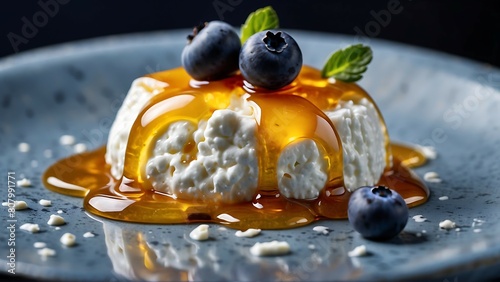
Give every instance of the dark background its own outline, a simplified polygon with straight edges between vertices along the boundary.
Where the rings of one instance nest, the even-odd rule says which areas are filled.
[[[42,46],[100,36],[191,27],[202,21],[221,19],[235,26],[241,25],[248,14],[258,8],[271,4],[280,15],[281,27],[289,28],[321,31],[354,35],[356,27],[368,36],[402,42],[439,50],[495,65],[500,67],[500,1],[433,1],[399,0],[398,13],[389,14],[391,19],[387,19],[388,7],[394,0],[350,1],[283,1],[230,0],[180,1],[124,1],[72,0],[5,1],[0,11],[0,58]],[[50,9],[47,13],[40,3],[46,3]],[[376,23],[377,14],[381,17],[380,23]],[[34,29],[27,28],[30,23]]]

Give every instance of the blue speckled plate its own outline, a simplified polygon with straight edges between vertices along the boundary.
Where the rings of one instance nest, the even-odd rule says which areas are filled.
[[[9,171],[18,181],[24,177],[31,179],[32,187],[15,187],[16,199],[26,201],[31,209],[16,212],[12,219],[4,206],[0,211],[0,269],[5,276],[12,265],[17,275],[45,280],[90,281],[147,280],[176,281],[185,280],[250,281],[273,280],[391,280],[428,279],[456,281],[463,278],[480,280],[500,276],[500,221],[499,217],[500,185],[500,70],[459,58],[414,47],[375,40],[369,42],[374,51],[374,59],[361,83],[377,101],[385,117],[392,139],[435,147],[439,157],[415,172],[421,176],[428,171],[436,171],[444,181],[430,184],[431,198],[427,204],[410,210],[410,216],[421,215],[427,219],[422,223],[412,219],[399,237],[388,242],[374,242],[366,240],[352,230],[346,220],[324,221],[297,229],[281,231],[265,231],[256,238],[237,238],[232,230],[224,230],[215,225],[210,226],[211,240],[203,242],[192,241],[188,235],[195,225],[140,225],[106,220],[88,215],[82,208],[82,200],[53,193],[43,188],[40,178],[45,168],[58,159],[71,154],[75,148],[58,144],[61,135],[70,134],[89,148],[96,148],[105,143],[111,122],[133,79],[144,74],[180,65],[180,55],[188,30],[177,31],[103,38],[37,50],[0,60],[0,144],[1,200],[7,200],[7,179]],[[354,42],[352,37],[292,31],[302,48],[306,64],[319,67],[332,50]],[[255,258],[248,251],[256,241],[285,240],[291,244],[292,254],[280,257]],[[44,242],[57,253],[54,257],[41,258],[34,246],[34,242]],[[58,229],[47,224],[48,217],[60,210],[68,223]],[[77,245],[70,248],[61,245],[59,239],[65,231],[77,235]],[[359,245],[365,245],[371,255],[351,259],[346,253]],[[460,230],[440,231],[438,223],[446,219],[454,220]],[[28,222],[40,224],[40,233],[32,234],[19,229],[20,225]],[[315,225],[326,225],[331,231],[327,235],[313,231]],[[17,149],[20,142],[30,143],[30,151],[23,153]],[[52,200],[52,207],[43,207],[37,203],[41,198]],[[8,264],[11,247],[15,252],[15,265]],[[91,238],[82,237],[88,230],[97,236]],[[9,237],[15,238],[15,246],[8,246]],[[14,224],[17,228],[11,232],[5,227]]]

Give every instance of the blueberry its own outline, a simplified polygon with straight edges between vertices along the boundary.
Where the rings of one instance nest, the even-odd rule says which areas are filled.
[[[183,67],[194,79],[202,81],[207,80],[215,80],[223,78],[238,70],[238,58],[241,47],[241,43],[238,35],[229,24],[219,21],[212,21],[194,28],[193,34],[188,36],[188,42],[183,50],[181,59]]]
[[[239,68],[244,78],[250,83],[255,86],[271,89],[277,89],[289,84],[296,78],[300,71],[302,64],[302,53],[296,41],[284,31],[263,31],[250,36],[242,47],[239,58]]]
[[[355,230],[364,237],[369,239],[380,240],[390,239],[400,233],[404,228],[408,220],[408,208],[403,198],[395,191],[383,186],[366,186],[358,189],[351,195],[348,206],[348,217]]]

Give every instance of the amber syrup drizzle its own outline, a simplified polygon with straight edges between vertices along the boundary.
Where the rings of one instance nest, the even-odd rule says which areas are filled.
[[[168,224],[198,222],[215,222],[237,229],[257,228],[268,229],[283,229],[305,225],[322,218],[338,219],[347,218],[347,206],[350,192],[344,188],[341,143],[335,128],[323,111],[335,108],[340,101],[352,100],[355,104],[364,98],[374,103],[369,95],[356,84],[337,81],[332,83],[320,77],[320,72],[310,67],[304,66],[298,78],[290,85],[277,91],[273,91],[252,88],[245,83],[239,74],[223,80],[206,83],[197,83],[191,80],[188,74],[181,68],[155,73],[151,77],[169,83],[163,93],[154,96],[142,111],[134,124],[129,137],[123,177],[115,180],[110,173],[110,166],[104,161],[105,146],[93,151],[75,155],[58,161],[47,169],[43,176],[44,186],[55,192],[84,198],[84,206],[87,211],[103,217],[132,222]],[[154,137],[165,130],[171,122],[186,120],[196,123],[209,117],[214,110],[227,107],[233,95],[243,95],[249,93],[248,100],[253,102],[259,109],[258,122],[260,173],[258,191],[252,201],[233,204],[209,204],[198,201],[175,199],[170,195],[154,190],[144,175],[144,166],[151,153]],[[279,194],[276,182],[276,166],[282,147],[302,138],[313,139],[322,149],[326,157],[330,179],[318,198],[314,200],[299,200],[289,199]],[[385,128],[387,157],[385,172],[377,184],[387,186],[401,194],[409,207],[423,204],[429,198],[429,190],[410,169],[426,162],[424,155],[417,149],[398,144],[391,144]]]

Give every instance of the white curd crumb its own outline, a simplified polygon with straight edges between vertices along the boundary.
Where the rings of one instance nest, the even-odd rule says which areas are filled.
[[[42,199],[40,199],[39,202],[39,204],[45,207],[51,206],[52,204],[50,200]]]
[[[78,143],[74,145],[74,152],[77,153],[82,153],[86,151],[87,151],[87,147],[86,144],[82,143]]]
[[[54,230],[58,230],[62,229],[58,226],[54,228],[56,229]]]
[[[235,236],[240,237],[246,237],[248,238],[257,236],[261,231],[261,229],[256,229],[250,228],[245,231],[239,231],[241,230],[236,231]]]
[[[59,143],[62,145],[73,145],[75,142],[75,137],[71,135],[62,135],[59,140]]]
[[[22,225],[21,224],[20,229],[23,230],[28,231],[34,233],[36,233],[40,231],[39,225],[38,224],[26,223]]]
[[[65,223],[65,222],[64,218],[58,215],[52,214],[49,219],[47,223],[48,225],[55,226],[64,225]]]
[[[428,172],[424,174],[424,180],[431,183],[439,183],[443,181],[439,178],[439,175],[435,172]]]
[[[227,228],[225,227],[219,227],[218,230],[221,231],[227,231]]]
[[[15,201],[14,207],[16,211],[19,210],[23,210],[28,209],[28,206],[26,202],[21,200],[22,201]]]
[[[348,256],[351,257],[359,257],[368,255],[368,253],[365,245],[362,245],[355,247],[353,250],[348,252]]]
[[[423,155],[428,159],[436,159],[437,155],[437,152],[435,148],[431,146],[417,146],[420,150]]]
[[[253,245],[250,249],[250,253],[255,256],[269,256],[284,255],[289,253],[290,251],[290,247],[288,243],[284,241],[278,241],[274,240],[276,241],[264,242],[258,242]]]
[[[28,206],[26,202],[24,201],[14,201],[10,203],[6,202],[4,202],[3,201],[2,206],[10,207],[10,208],[14,207],[15,210],[23,210],[28,208]]]
[[[328,227],[324,226],[315,226],[314,228],[313,226],[313,231],[315,231],[319,233],[321,233],[325,235],[329,234],[329,232]]]
[[[46,158],[51,158],[52,156],[52,150],[48,149],[45,149],[43,153]]]
[[[482,229],[478,228],[477,228],[473,229],[474,234],[475,233],[478,233],[482,231]]]
[[[34,247],[39,249],[40,248],[44,248],[46,247],[46,243],[42,242],[35,242],[34,245]]]
[[[313,244],[309,244],[308,247],[311,251],[312,250],[316,249],[316,246]]]
[[[30,145],[28,143],[22,142],[18,144],[18,150],[23,153],[29,152],[30,148]]]
[[[421,215],[416,215],[412,217],[415,221],[416,222],[424,222],[428,219],[426,218]]]
[[[455,230],[456,232],[460,232],[462,230],[460,228],[456,228]]]
[[[192,239],[200,241],[207,240],[209,237],[209,233],[208,228],[210,227],[206,224],[201,224],[193,230],[191,231],[189,235]]]
[[[447,230],[456,228],[456,223],[450,220],[446,219],[447,220],[442,221],[439,223],[439,227],[442,229],[447,229]]]
[[[42,257],[55,256],[56,252],[55,250],[48,248],[44,247],[46,248],[43,248],[39,250],[38,249],[38,254],[42,256]]]
[[[83,234],[83,237],[87,238],[96,237],[94,236],[96,235],[91,232],[87,232]]]
[[[486,221],[480,219],[474,218],[471,226],[473,227],[480,226]]]
[[[69,247],[74,246],[76,242],[76,238],[74,234],[69,233],[65,233],[61,236],[60,241],[63,245],[64,245]]]
[[[60,214],[65,213],[61,210],[58,210],[57,213]]]
[[[449,199],[449,197],[447,196],[442,196],[438,198],[439,200],[444,201]]]
[[[17,181],[17,186],[24,187],[31,187],[32,185],[31,181],[29,179],[25,178],[22,179]]]

